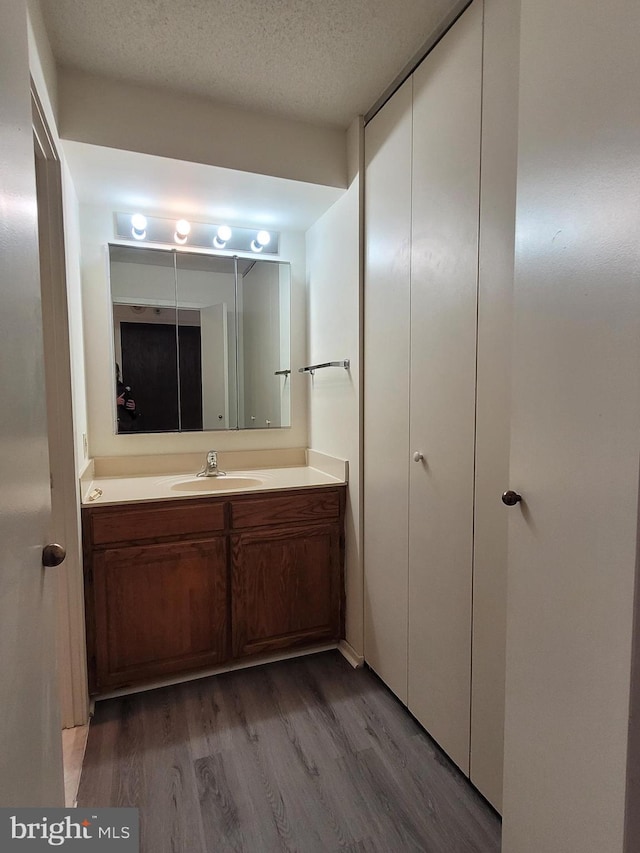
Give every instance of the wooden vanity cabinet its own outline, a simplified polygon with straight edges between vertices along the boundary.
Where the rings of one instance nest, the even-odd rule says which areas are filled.
[[[232,504],[234,530],[245,528],[232,535],[232,574],[231,587],[232,609],[232,651],[234,658],[318,642],[335,640],[343,636],[342,577],[342,542],[343,494],[335,490],[320,490],[312,494],[254,498]]]
[[[224,503],[218,502],[173,502],[115,505],[83,509],[85,595],[90,693],[97,693],[220,663],[229,658],[229,553]]]
[[[336,641],[343,635],[343,529],[345,486],[233,497],[225,496],[186,500],[83,508],[84,573],[90,692],[96,694],[218,665],[237,658],[316,643]]]

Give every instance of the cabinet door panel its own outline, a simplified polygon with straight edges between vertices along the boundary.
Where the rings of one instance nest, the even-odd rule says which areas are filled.
[[[206,541],[108,549],[94,554],[94,588],[97,647],[96,664],[98,687],[118,686],[138,680],[221,662],[227,658],[228,637],[227,592],[227,548],[225,537],[216,537]]]
[[[341,599],[340,536],[338,524],[238,534],[232,537],[233,652],[236,657],[266,650],[304,644],[322,639],[338,640],[341,632]]]
[[[409,525],[409,708],[463,771],[468,773],[469,759],[475,395],[482,54],[482,3],[472,5],[414,73],[411,323],[410,450],[424,453],[424,462],[411,463]]]

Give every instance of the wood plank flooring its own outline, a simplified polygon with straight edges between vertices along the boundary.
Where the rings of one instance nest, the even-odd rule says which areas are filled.
[[[374,853],[497,853],[500,849],[500,820],[374,674],[367,669],[355,670],[335,651],[244,670],[97,703],[91,726],[78,796],[78,806],[135,806],[141,810],[141,853],[215,853],[240,850],[244,853],[362,851]]]

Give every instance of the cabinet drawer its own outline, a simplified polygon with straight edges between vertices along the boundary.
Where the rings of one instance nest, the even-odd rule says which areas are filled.
[[[91,536],[93,547],[110,543],[139,541],[181,535],[199,535],[224,529],[224,502],[205,505],[185,501],[177,506],[173,504],[162,507],[149,507],[134,509],[128,506],[117,507],[112,510],[96,511],[91,513]]]
[[[313,492],[303,492],[278,496],[271,495],[252,499],[231,501],[232,528],[242,529],[272,525],[331,520],[337,520],[340,515],[340,495],[337,489],[321,489]]]

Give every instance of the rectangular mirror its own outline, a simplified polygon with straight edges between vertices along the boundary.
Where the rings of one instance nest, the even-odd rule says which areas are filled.
[[[290,427],[290,267],[288,263],[138,247],[109,245],[115,365],[114,405],[116,431],[149,433],[228,429]]]

